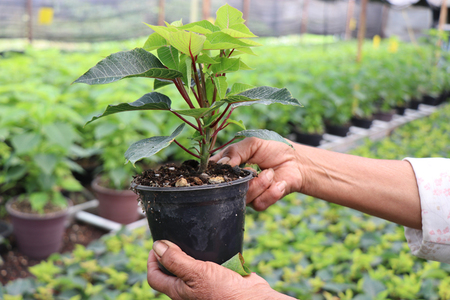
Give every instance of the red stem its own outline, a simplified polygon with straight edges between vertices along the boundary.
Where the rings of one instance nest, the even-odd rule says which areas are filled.
[[[210,151],[211,156],[213,154],[217,151],[227,146],[235,140],[237,139],[236,137],[234,138],[228,142],[221,146],[216,148],[216,149]]]
[[[213,121],[215,122],[208,127],[213,128],[220,122],[220,121],[228,110],[230,108],[231,104],[228,104],[226,108],[222,113],[216,120],[217,121]],[[227,120],[229,117],[228,115]]]
[[[182,96],[183,98],[187,103],[191,109],[195,108],[195,107],[192,103],[189,97],[189,96],[184,88],[183,84],[182,83],[180,78],[179,77],[173,80],[173,81],[179,92]]]
[[[198,159],[200,159],[200,156],[192,152],[186,148],[182,145],[175,139],[174,142],[181,148],[189,154],[197,158]]]
[[[193,123],[190,122],[178,113],[175,111],[170,110],[171,112],[181,119],[181,120],[189,125],[195,129],[195,130],[200,131],[201,131],[201,129],[193,124]]]

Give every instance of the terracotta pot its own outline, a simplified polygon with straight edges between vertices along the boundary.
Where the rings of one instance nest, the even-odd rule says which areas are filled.
[[[13,227],[13,233],[15,237],[19,251],[23,254],[34,259],[45,259],[51,254],[59,251],[62,245],[62,240],[65,228],[66,221],[69,214],[69,209],[72,205],[72,201],[68,200],[68,207],[61,211],[42,215],[21,212],[12,208],[12,203],[18,199],[12,199],[6,203],[6,208],[10,216]]]
[[[128,224],[134,222],[139,218],[138,203],[138,197],[132,190],[116,190],[107,188],[99,185],[99,176],[92,182],[91,186],[98,201],[99,201],[98,212],[99,216],[121,224]]]

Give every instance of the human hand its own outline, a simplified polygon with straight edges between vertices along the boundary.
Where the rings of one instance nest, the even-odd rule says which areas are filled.
[[[239,165],[243,163],[256,164],[263,170],[258,176],[250,181],[249,188],[247,195],[247,204],[250,204],[256,211],[261,211],[266,209],[287,194],[301,190],[303,176],[301,172],[301,165],[296,151],[287,145],[279,142],[263,140],[256,138],[247,138],[226,148],[217,154],[211,157],[211,160],[233,166]]]
[[[147,265],[148,269],[147,277],[149,285],[154,289],[167,295],[172,299],[176,300],[181,299],[214,299],[218,300],[223,299],[237,300],[254,299],[290,299],[290,297],[281,294],[271,289],[268,283],[262,278],[254,273],[248,276],[244,277],[233,271],[214,263],[196,260],[186,254],[176,245],[168,241],[155,241],[153,245],[153,249],[150,253]],[[178,277],[175,277],[164,274],[158,267],[158,261],[170,272]]]

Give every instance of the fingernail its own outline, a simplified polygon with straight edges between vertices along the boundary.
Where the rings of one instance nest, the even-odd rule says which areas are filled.
[[[274,176],[274,172],[273,169],[268,169],[268,172],[266,172],[266,177],[269,182],[272,182]]]
[[[287,185],[286,181],[280,181],[282,182],[278,182],[276,185],[280,192],[284,193]]]
[[[163,242],[159,241],[155,241],[153,244],[153,249],[158,256],[160,257],[165,253],[168,248],[168,245]]]
[[[222,164],[227,164],[231,159],[228,157],[222,157],[221,159],[217,161],[217,163]]]

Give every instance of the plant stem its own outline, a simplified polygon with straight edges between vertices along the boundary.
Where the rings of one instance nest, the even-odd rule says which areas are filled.
[[[191,109],[194,109],[195,107],[192,103],[189,96],[186,91],[182,83],[180,78],[177,78],[173,80],[173,81],[179,92],[183,98],[187,103]]]
[[[178,113],[172,110],[169,110],[178,117],[184,122],[194,128],[195,130],[200,131],[201,131],[201,129],[192,123],[190,122]]]
[[[215,149],[210,151],[210,154],[213,154],[219,150],[227,146],[237,139],[236,137],[232,139],[223,145],[218,147]]]
[[[181,148],[189,154],[197,158],[198,159],[200,159],[200,156],[192,152],[186,148],[182,145],[175,139],[174,142]]]

